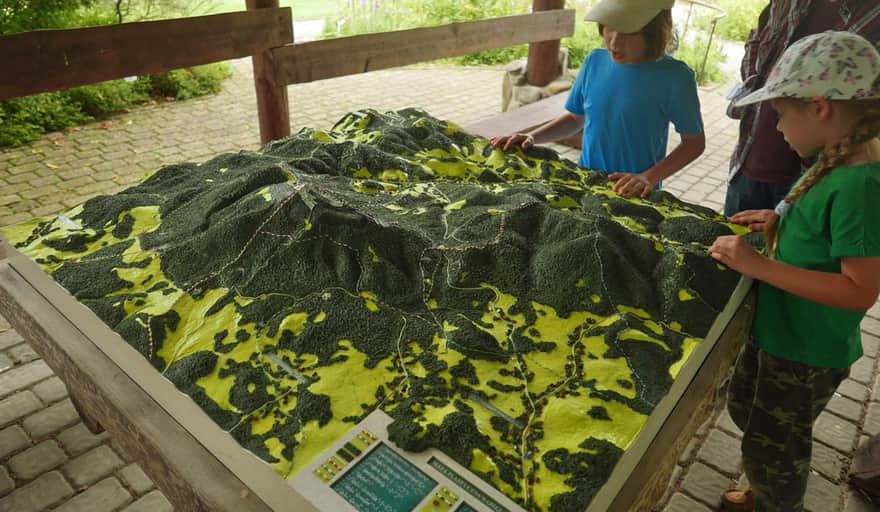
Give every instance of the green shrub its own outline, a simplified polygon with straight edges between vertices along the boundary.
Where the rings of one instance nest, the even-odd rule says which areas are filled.
[[[94,118],[121,111],[130,106],[148,101],[152,97],[182,99],[220,92],[223,80],[231,76],[231,67],[226,63],[217,63],[138,77],[135,81],[115,80],[73,88],[67,91],[47,93],[0,101],[0,147],[18,145],[37,139],[46,131],[55,131],[86,122]],[[16,0],[11,8],[0,7],[0,34],[11,33],[42,28],[67,28],[118,23],[120,14],[124,21],[184,16],[204,8],[211,0],[190,1],[186,0]]]
[[[561,45],[568,48],[570,64],[568,65],[573,69],[579,69],[587,55],[594,49],[604,47],[604,42],[602,38],[599,34],[595,23],[578,22],[575,27],[575,31],[572,37],[561,39]]]
[[[55,131],[86,122],[93,118],[82,112],[78,104],[70,100],[66,92],[53,92],[10,99],[0,102],[0,146],[19,145],[36,139],[47,131]]]
[[[72,101],[79,104],[82,111],[89,115],[94,116],[121,111],[132,105],[149,101],[150,83],[149,78],[143,77],[134,82],[128,82],[124,80],[113,80],[79,87],[69,90],[67,94]]]
[[[79,25],[72,24],[71,19],[75,17],[80,9],[86,9],[94,4],[96,0],[7,0],[0,3],[0,34],[10,34],[44,28],[67,28]]]
[[[231,76],[231,68],[227,63],[221,62],[165,72],[149,75],[153,94],[174,98],[178,100],[182,100],[204,95],[218,93],[222,88],[222,81]]]
[[[720,66],[726,59],[726,55],[721,50],[718,44],[717,40],[713,41],[708,57],[705,62],[705,68],[701,71],[701,67],[706,54],[708,39],[703,36],[697,36],[680,42],[674,57],[685,62],[694,70],[697,75],[697,81],[701,85],[722,80],[724,76]]]
[[[115,80],[73,88],[66,91],[47,93],[0,101],[0,147],[20,145],[36,139],[46,132],[55,131],[87,122],[94,118],[121,111],[130,106],[146,102],[153,96],[161,98],[169,97],[180,100],[220,92],[222,80],[231,76],[231,67],[224,62],[138,77],[135,81]]]
[[[770,0],[717,0],[717,4],[728,13],[717,22],[716,34],[724,39],[739,41],[746,41],[751,30],[757,26],[760,13]],[[694,16],[691,22],[693,26],[708,33],[711,27],[711,19],[717,12],[695,6]]]
[[[397,0],[389,1],[385,0],[378,9],[373,8],[373,2],[368,9],[359,8],[360,2],[351,2],[335,16],[326,21],[322,37],[327,38],[351,36],[361,34],[402,30],[411,28],[435,26],[458,22],[469,21],[526,13],[532,4],[531,0]],[[506,63],[526,55],[528,45],[488,50],[451,59],[455,63],[467,65]]]

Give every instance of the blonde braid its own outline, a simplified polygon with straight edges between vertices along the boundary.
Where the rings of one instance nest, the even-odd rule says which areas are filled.
[[[863,100],[856,102],[860,108],[864,108],[864,112],[860,118],[853,134],[844,138],[839,142],[821,154],[816,164],[812,166],[803,180],[785,196],[785,201],[790,204],[800,198],[813,186],[832,170],[844,163],[852,147],[860,145],[880,136],[880,100]],[[769,255],[773,257],[777,248],[779,225],[779,215],[773,215],[766,224],[764,233]]]

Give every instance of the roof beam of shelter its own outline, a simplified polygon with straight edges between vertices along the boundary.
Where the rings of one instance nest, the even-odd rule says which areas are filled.
[[[62,30],[38,30],[0,37],[0,60],[3,64],[3,77],[0,81],[0,100],[20,96],[62,89],[134,75],[152,73],[254,55],[269,48],[291,43],[293,39],[291,8],[276,8],[167,20]]]
[[[307,82],[401,66],[537,41],[553,40],[572,35],[574,31],[575,11],[570,9],[548,11],[523,15],[449,24],[440,26],[364,35],[294,44],[272,49],[273,59],[277,65],[278,78],[282,83],[291,84]]]

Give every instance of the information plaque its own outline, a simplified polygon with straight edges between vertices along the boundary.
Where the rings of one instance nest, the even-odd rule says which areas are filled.
[[[331,487],[359,511],[364,512],[411,512],[433,489],[438,483],[383,443],[379,445],[334,483]]]
[[[525,512],[522,508],[496,489],[437,449],[430,449],[415,453],[401,450],[388,439],[387,429],[393,419],[381,410],[375,410],[296,475],[289,483],[321,511],[336,512]]]

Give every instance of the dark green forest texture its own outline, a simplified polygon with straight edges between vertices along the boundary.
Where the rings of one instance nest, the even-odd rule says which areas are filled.
[[[620,198],[611,191],[605,174],[583,170],[544,147],[505,153],[447,123],[413,109],[383,114],[372,111],[350,113],[327,132],[308,129],[254,152],[226,153],[200,164],[184,163],[163,168],[137,186],[115,195],[97,197],[65,213],[2,229],[2,233],[115,330],[237,440],[288,479],[372,411],[379,408],[391,415],[390,439],[408,451],[438,448],[530,510],[581,511],[591,501],[731,296],[740,276],[706,256],[707,244],[735,229],[714,212],[654,190],[648,200]]]

